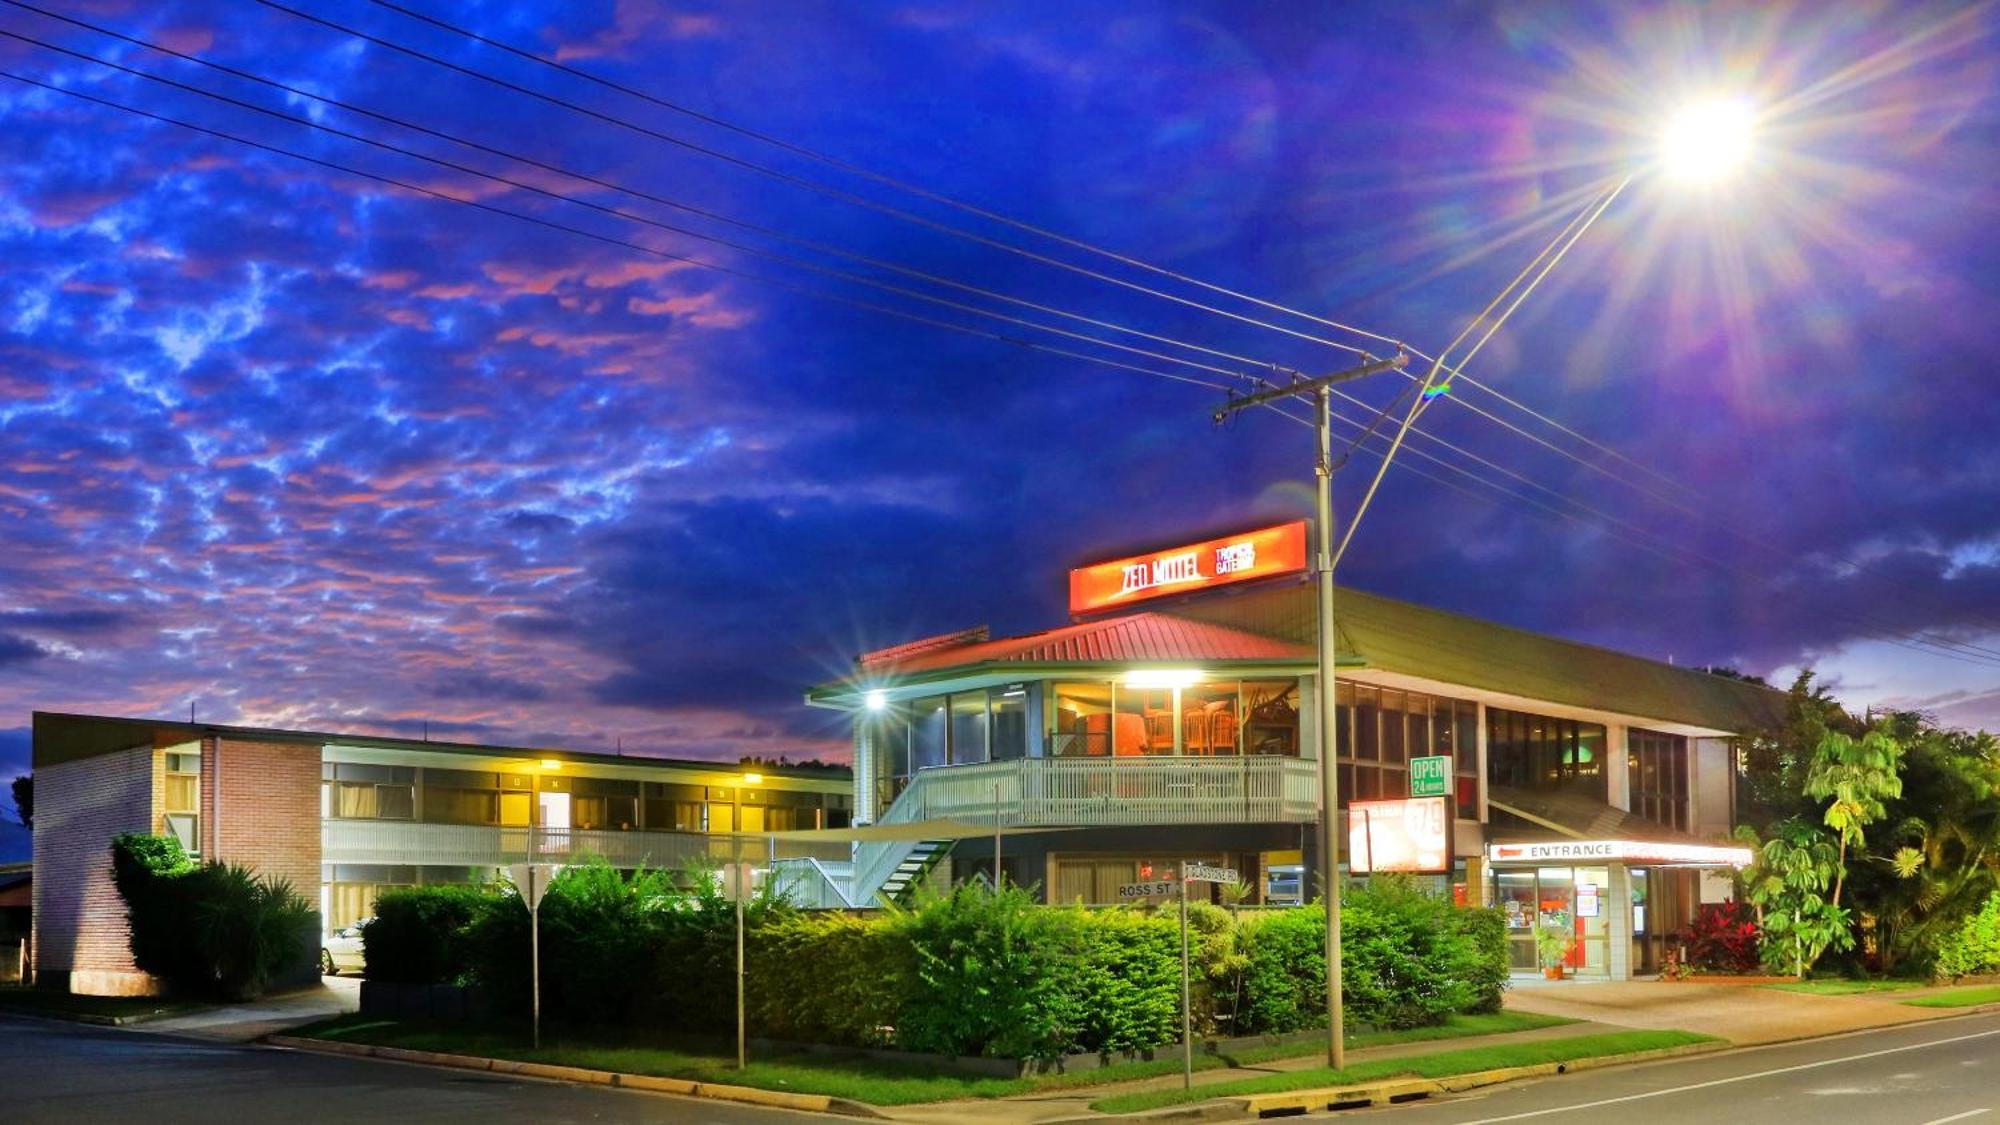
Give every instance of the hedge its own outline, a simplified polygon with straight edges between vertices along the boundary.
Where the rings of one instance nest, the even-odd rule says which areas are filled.
[[[1047,1058],[1073,1053],[1142,1050],[1179,1040],[1179,923],[1171,910],[1039,905],[1030,891],[965,885],[910,908],[867,915],[800,911],[766,897],[746,904],[746,1014],[753,1033],[788,1040],[971,1056]],[[541,907],[544,1017],[558,1022],[720,1033],[734,1027],[734,911],[712,876],[641,872],[627,877],[595,860],[567,868],[553,881]],[[1343,906],[1347,1020],[1357,1024],[1404,1027],[1438,1022],[1453,1012],[1495,1011],[1507,978],[1504,919],[1495,911],[1460,909],[1387,877],[1374,888],[1351,888]],[[1190,914],[1197,1034],[1277,1033],[1324,1025],[1323,909],[1316,907],[1236,913],[1198,903]],[[503,888],[432,887],[387,893],[363,933],[368,966],[388,965],[389,979],[478,984],[502,1010],[527,1010],[528,915],[519,898]]]
[[[280,983],[311,978],[318,914],[284,879],[260,878],[247,867],[213,862],[196,866],[173,837],[129,833],[116,836],[111,843],[113,883],[127,906],[131,949],[136,967],[163,980],[171,991],[234,1000],[253,999]]]
[[[1948,933],[1940,944],[1933,970],[1934,977],[1941,980],[1954,980],[1971,975],[2000,972],[2000,892],[1993,892],[1979,910],[1969,915],[1953,930]]]

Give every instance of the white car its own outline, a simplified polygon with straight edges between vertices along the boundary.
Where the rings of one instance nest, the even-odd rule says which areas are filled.
[[[344,970],[361,971],[364,966],[362,932],[358,923],[342,929],[324,938],[320,955],[320,970],[325,975],[335,975]]]

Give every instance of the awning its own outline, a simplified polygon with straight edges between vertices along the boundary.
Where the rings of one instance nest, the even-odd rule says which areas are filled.
[[[1626,840],[1561,840],[1538,842],[1495,843],[1487,845],[1488,860],[1497,866],[1611,861],[1647,865],[1742,868],[1752,862],[1753,854],[1750,848],[1660,841]]]

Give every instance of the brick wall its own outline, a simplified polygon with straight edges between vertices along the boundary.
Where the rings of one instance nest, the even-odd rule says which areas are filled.
[[[154,804],[154,749],[149,745],[70,762],[35,767],[36,815],[34,819],[33,952],[39,981],[80,991],[114,994],[149,992],[152,980],[132,966],[124,904],[111,881],[109,841],[120,832],[150,830]]]
[[[320,793],[322,753],[317,745],[210,739],[203,744],[203,833],[213,857],[285,879],[318,910],[321,875]]]

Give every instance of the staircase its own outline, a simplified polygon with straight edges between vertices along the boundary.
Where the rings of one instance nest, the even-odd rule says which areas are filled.
[[[875,894],[885,903],[893,905],[907,905],[916,887],[949,853],[955,841],[949,840],[929,840],[918,843],[889,874]]]

